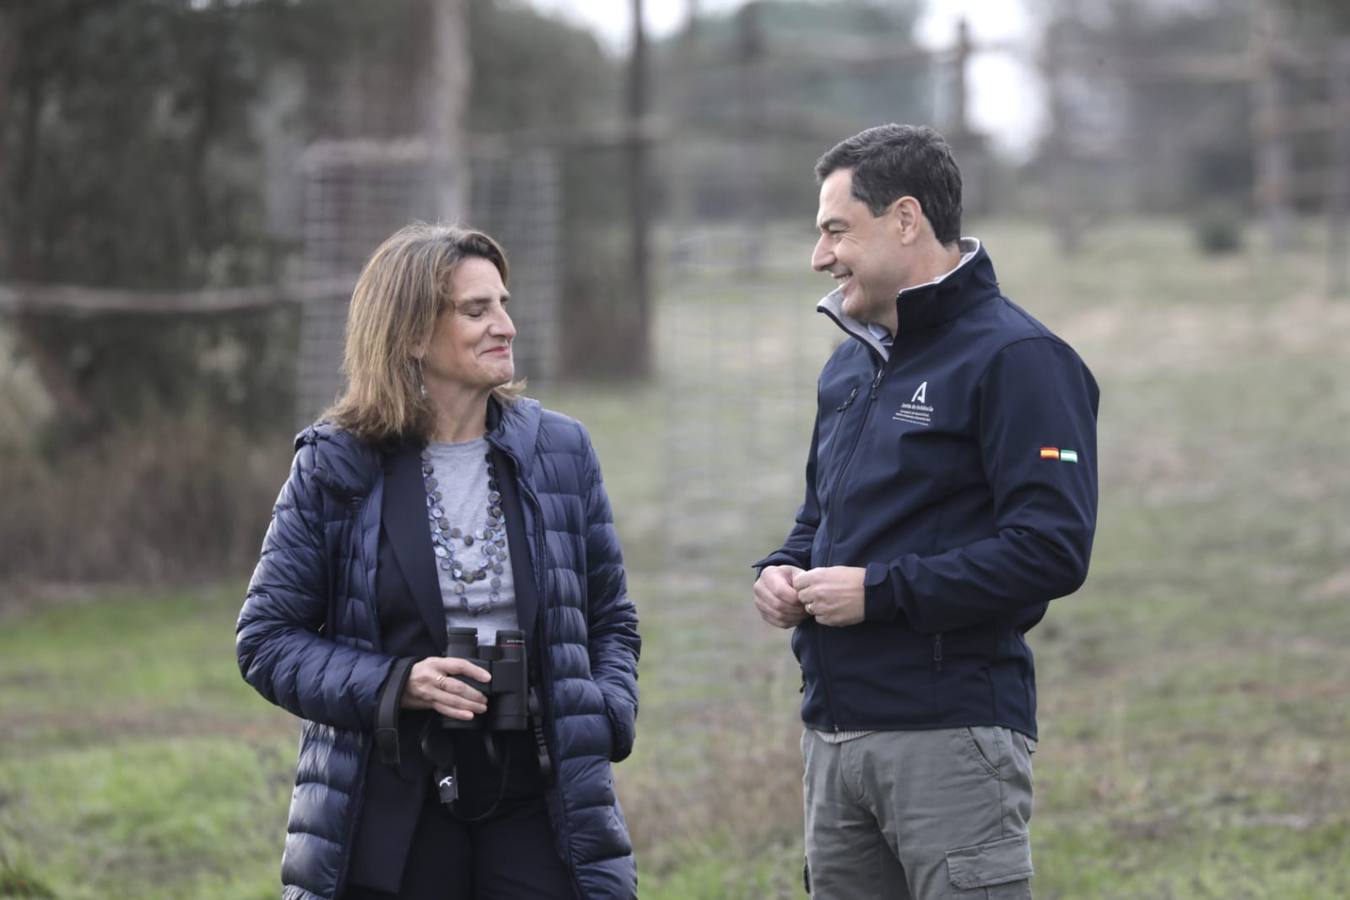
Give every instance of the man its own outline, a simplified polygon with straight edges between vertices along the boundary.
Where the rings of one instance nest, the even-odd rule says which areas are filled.
[[[1085,580],[1095,524],[1097,385],[1075,351],[1000,292],[990,259],[977,239],[960,238],[961,176],[947,144],[933,129],[895,124],[868,129],[838,144],[818,160],[819,208],[812,266],[838,283],[818,305],[848,336],[820,373],[816,421],[807,463],[805,501],[783,546],[762,560],[753,598],[764,621],[793,631],[792,646],[803,671],[807,883],[820,898],[1030,898],[1031,855],[1027,825],[1032,809],[1031,756],[1037,743],[1033,659],[1023,635],[1042,618],[1049,600],[1074,592]]]

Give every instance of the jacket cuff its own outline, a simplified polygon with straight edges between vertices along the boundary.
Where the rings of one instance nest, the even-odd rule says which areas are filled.
[[[606,714],[609,721],[611,735],[610,762],[620,762],[631,754],[635,739],[635,726],[636,710],[628,704],[605,697]]]
[[[760,577],[765,569],[771,566],[779,566],[786,565],[804,569],[808,568],[809,562],[801,560],[780,549],[755,562],[749,566],[755,570],[755,580]]]
[[[795,564],[792,560],[788,558],[780,551],[776,551],[750,564],[750,567],[756,570],[757,574],[762,573],[763,569],[772,565]]]
[[[885,563],[873,562],[866,565],[864,580],[864,622],[883,622],[894,621],[900,613],[900,607],[894,586],[891,581],[889,566]]]

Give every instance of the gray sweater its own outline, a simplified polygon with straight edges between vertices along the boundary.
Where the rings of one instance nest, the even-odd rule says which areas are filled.
[[[440,505],[450,526],[476,538],[471,546],[466,546],[461,538],[449,540],[458,561],[471,571],[490,563],[486,579],[464,584],[462,595],[451,572],[438,565],[438,574],[447,627],[469,627],[479,629],[479,643],[492,644],[499,629],[519,629],[509,551],[504,540],[500,541],[502,548],[496,556],[484,557],[485,549],[496,544],[478,537],[486,527],[489,514],[488,464],[486,458],[489,446],[485,438],[461,443],[430,442],[426,447],[442,499]],[[467,612],[463,603],[475,608],[489,601],[493,580],[499,578],[498,599],[488,611],[478,614]],[[497,525],[497,532],[504,532],[504,525]]]

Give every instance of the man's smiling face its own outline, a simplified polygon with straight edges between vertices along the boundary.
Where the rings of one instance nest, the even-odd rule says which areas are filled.
[[[866,204],[851,195],[852,169],[839,169],[827,176],[821,185],[816,225],[820,235],[813,251],[811,265],[817,271],[828,272],[842,290],[843,312],[860,321],[887,324],[894,320],[896,295],[905,284],[905,261],[909,254],[900,237],[900,227],[894,204],[879,216],[874,216]]]

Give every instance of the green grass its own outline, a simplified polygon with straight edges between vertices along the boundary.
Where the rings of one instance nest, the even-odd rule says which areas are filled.
[[[26,896],[16,886],[20,877],[60,898],[261,897],[276,895],[275,863],[290,786],[297,729],[285,714],[266,706],[241,682],[233,658],[233,625],[242,592],[216,589],[197,594],[141,597],[122,595],[7,618],[0,639],[0,720],[5,722],[0,755],[0,896]]]
[[[1324,898],[1350,895],[1350,518],[1350,303],[1320,297],[1321,252],[1315,245],[1287,258],[1196,256],[1183,227],[1137,222],[1093,234],[1081,255],[1062,261],[1040,230],[998,221],[980,228],[1007,293],[1072,341],[1102,383],[1100,524],[1089,582],[1076,596],[1056,602],[1031,639],[1037,653],[1041,704],[1034,845],[1038,898]],[[784,634],[759,623],[749,603],[750,562],[779,541],[798,502],[817,369],[838,335],[811,307],[828,285],[821,277],[782,268],[754,278],[727,271],[669,273],[658,317],[659,379],[646,385],[552,387],[541,399],[587,422],[600,454],[624,543],[644,637],[638,749],[617,775],[639,854],[644,899],[800,897],[800,773],[795,716],[797,677]],[[8,614],[0,627],[0,896],[248,898],[274,896],[297,727],[239,681],[231,645],[244,574],[236,583],[166,594],[124,593]],[[810,234],[774,234],[775,258],[804,267]]]
[[[0,717],[8,724],[0,747],[6,757],[12,754],[40,754],[50,748],[101,742],[105,735],[140,734],[157,730],[167,735],[274,729],[278,718],[244,690],[232,658],[233,628],[243,590],[214,589],[196,594],[144,597],[114,594],[92,602],[41,611],[10,620],[0,637]]]
[[[276,893],[271,870],[279,836],[274,824],[281,819],[289,781],[280,777],[293,762],[294,741],[251,742],[224,731],[206,737],[122,736],[103,746],[54,750],[37,759],[7,762],[0,778],[0,790],[13,799],[5,808],[6,831],[43,857],[46,884],[60,897],[104,897],[265,896]]]

